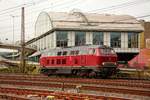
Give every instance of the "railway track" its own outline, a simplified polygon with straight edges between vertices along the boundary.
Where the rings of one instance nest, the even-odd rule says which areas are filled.
[[[101,92],[112,93],[125,94],[141,96],[145,96],[150,98],[150,81],[142,80],[113,80],[105,79],[107,80],[99,79],[90,79],[72,78],[51,78],[44,76],[38,76],[20,75],[1,75],[0,73],[0,84],[3,85],[10,85],[18,87],[30,87],[30,91],[31,90],[35,87],[44,87],[49,89],[52,88],[64,90],[69,90],[73,89],[75,90],[77,89],[83,92],[88,91]],[[2,94],[1,90],[3,90],[3,87],[0,87],[0,91]],[[92,100],[99,100],[97,99],[89,99]],[[116,100],[114,99],[108,99],[111,100]],[[81,100],[79,99],[74,99],[77,100]],[[50,91],[48,90],[47,90],[45,91]],[[20,99],[19,99],[17,100],[22,100]],[[118,100],[123,100],[121,99],[120,99]],[[11,89],[10,87],[9,89]],[[18,89],[17,91],[19,91]],[[24,89],[23,91],[25,91]],[[103,100],[102,98],[101,100]]]
[[[145,88],[150,89],[150,81],[142,80],[131,80],[115,79],[91,79],[75,78],[57,78],[59,77],[55,78],[57,77],[53,78],[50,78],[46,76],[37,76],[21,75],[0,75],[0,80],[6,80],[4,79],[11,80],[20,80],[35,81],[48,82],[52,82],[67,83],[83,84],[89,84],[104,85],[122,86],[132,87],[139,88]]]
[[[87,85],[80,85],[80,91],[95,91],[108,92],[115,93],[130,94],[135,95],[146,96],[150,96],[150,90],[146,89],[139,89],[135,88],[137,89],[131,88],[116,87],[110,86],[112,87],[108,86],[103,86]],[[69,89],[75,89],[78,85],[79,87],[79,84],[75,84],[63,83],[65,84],[59,83],[53,83],[43,82],[37,81],[39,82],[29,81],[22,81],[18,80],[20,81],[15,80],[11,81],[13,80],[9,81],[11,80],[0,80],[1,84],[9,84],[14,85],[25,86],[29,86],[27,87],[32,86],[44,87],[51,88],[63,88],[68,90]]]
[[[5,100],[28,100],[30,99],[23,97],[25,96],[19,96],[10,94],[0,93],[0,99]]]
[[[48,96],[52,96],[50,97],[54,96],[56,98],[53,100],[130,100],[128,99],[121,98],[111,97],[100,96],[92,95],[83,94],[69,93],[59,92],[47,91],[43,90],[27,89],[12,88],[8,88],[4,87],[6,88],[2,87],[4,88],[0,88],[0,92],[4,93],[2,94],[0,94],[0,98],[10,100],[46,100],[45,98]],[[35,98],[30,98],[33,97]]]

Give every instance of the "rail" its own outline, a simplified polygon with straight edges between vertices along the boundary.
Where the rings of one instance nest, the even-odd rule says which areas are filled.
[[[78,93],[83,92],[93,92],[97,93],[102,92],[122,94],[129,95],[143,96],[150,97],[150,81],[140,80],[123,80],[101,79],[90,79],[72,78],[51,78],[44,76],[38,76],[20,75],[4,75],[0,74],[0,79],[1,85],[5,84],[6,85],[16,86],[27,87],[36,88],[34,87],[49,89],[69,90],[76,90]],[[79,86],[80,84],[80,88]]]

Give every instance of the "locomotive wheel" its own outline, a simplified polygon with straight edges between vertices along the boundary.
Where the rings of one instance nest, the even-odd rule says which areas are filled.
[[[107,68],[103,68],[100,74],[100,77],[103,78],[107,78],[108,76],[108,69]]]
[[[49,69],[43,68],[45,69],[41,69],[40,73],[45,75],[48,76],[55,75],[55,71],[56,73],[57,69]]]
[[[115,68],[107,67],[103,68],[102,68],[100,73],[100,77],[103,78],[110,78],[115,72]]]
[[[92,70],[89,74],[89,78],[96,78],[97,77],[97,73],[93,71]]]
[[[77,69],[73,69],[71,72],[71,74],[74,75],[72,76],[77,75],[78,70]]]
[[[47,77],[48,73],[48,69],[41,69],[40,73],[46,75]]]

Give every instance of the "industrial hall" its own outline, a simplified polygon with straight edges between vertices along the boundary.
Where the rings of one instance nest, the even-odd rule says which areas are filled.
[[[37,50],[38,51],[29,57],[39,57],[41,53],[43,50],[47,50],[52,48],[74,46],[88,45],[92,44],[97,45],[104,45],[112,47],[114,49],[118,56],[118,60],[121,61],[127,61],[131,60],[134,56],[140,52],[140,35],[144,30],[144,29],[139,21],[135,18],[131,16],[127,15],[102,14],[93,13],[75,12],[41,12],[38,17],[35,24],[35,37],[27,42],[27,44],[29,44],[32,46],[36,46]]]

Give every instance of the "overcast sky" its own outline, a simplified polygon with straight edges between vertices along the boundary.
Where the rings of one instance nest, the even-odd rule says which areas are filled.
[[[50,11],[65,12],[69,12],[73,9],[75,9],[82,12],[97,13],[101,13],[118,14],[124,14],[131,15],[137,17],[145,16],[146,15],[150,15],[150,0],[0,0],[0,40],[2,41],[9,42],[13,40],[13,17],[11,16],[15,16],[14,19],[14,24],[15,32],[14,30],[15,41],[20,40],[20,27],[21,27],[20,23],[21,17],[20,18],[21,12],[21,7],[24,3],[25,9],[25,31],[26,39],[30,39],[34,37],[34,25],[38,15],[40,12],[45,11],[49,12]],[[150,21],[150,17],[143,17],[139,19],[143,19],[145,20]]]

